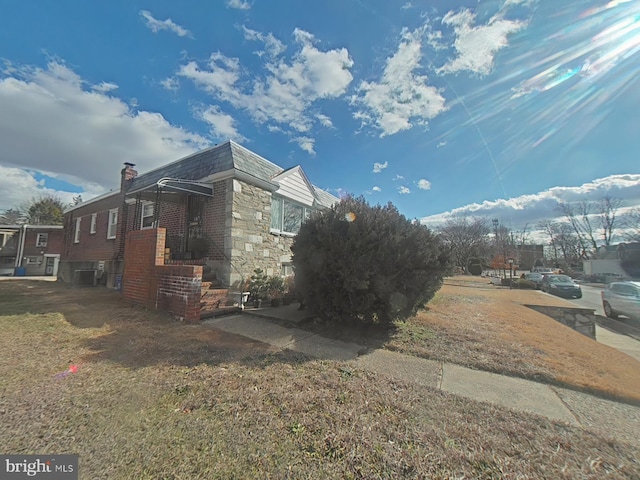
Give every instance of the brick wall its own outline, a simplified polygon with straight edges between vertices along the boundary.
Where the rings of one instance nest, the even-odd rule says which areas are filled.
[[[78,208],[65,214],[65,247],[62,257],[63,261],[86,261],[109,260],[114,259],[119,239],[108,239],[107,235],[109,216],[109,209],[119,208],[118,215],[122,214],[122,199],[120,195],[114,195]],[[79,243],[74,243],[76,219],[81,218]],[[96,213],[96,233],[90,233],[91,223],[91,215]]]
[[[45,254],[61,254],[63,249],[64,235],[64,231],[61,229],[56,229],[28,228],[27,230],[24,247],[24,256],[39,256]],[[48,235],[46,247],[36,247],[37,238],[39,233],[45,233]]]
[[[166,238],[166,228],[155,229],[135,230],[127,234],[125,244],[125,262],[122,291],[125,298],[130,301],[154,309],[167,310],[185,321],[189,323],[198,322],[200,317],[200,304],[202,277],[202,266],[174,265],[164,265],[164,253]]]

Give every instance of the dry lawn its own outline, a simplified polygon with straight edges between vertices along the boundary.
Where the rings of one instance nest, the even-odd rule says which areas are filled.
[[[388,348],[425,357],[463,365],[478,369],[538,380],[640,404],[640,362],[612,348],[597,342],[564,326],[547,316],[527,308],[523,304],[566,306],[573,306],[562,299],[527,290],[513,290],[497,288],[482,281],[465,277],[457,277],[447,280],[427,309],[402,326],[387,344]]]
[[[364,328],[326,324],[318,321],[308,322],[302,326],[329,337],[346,339],[373,348],[384,348],[435,360],[457,364],[477,369],[549,383],[635,404],[640,404],[640,362],[606,345],[597,342],[524,305],[573,306],[564,300],[529,290],[511,290],[490,285],[486,279],[461,276],[449,279],[425,309],[406,322],[397,324],[392,332],[370,326]]]
[[[640,449],[632,444],[533,416],[463,399],[439,391],[388,380],[337,362],[315,361],[291,352],[274,352],[264,344],[217,331],[206,325],[183,326],[157,314],[123,304],[118,294],[101,289],[72,290],[59,285],[4,281],[0,288],[0,444],[6,453],[79,453],[81,479],[361,478],[474,478],[565,479],[638,478]],[[62,379],[54,377],[74,363],[79,370]]]

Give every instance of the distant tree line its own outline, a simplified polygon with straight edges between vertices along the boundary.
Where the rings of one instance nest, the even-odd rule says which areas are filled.
[[[6,209],[0,213],[0,224],[9,225],[20,225],[24,224],[37,225],[63,225],[63,212],[67,206],[58,196],[50,194],[44,194],[37,197],[34,197],[29,201],[22,204],[18,207]],[[76,195],[68,206],[73,206],[83,203],[81,195]]]
[[[609,246],[617,239],[630,242],[640,242],[640,208],[625,209],[623,200],[607,195],[596,201],[588,201],[559,203],[551,214],[555,214],[555,218],[539,222],[536,227],[547,239],[546,243],[547,261],[558,267],[574,265],[585,259],[593,257],[599,246]],[[476,272],[478,265],[504,270],[507,259],[516,257],[518,248],[532,244],[529,224],[520,229],[512,229],[506,226],[498,219],[489,219],[485,217],[463,216],[452,216],[437,230],[451,258],[453,265],[468,272]]]

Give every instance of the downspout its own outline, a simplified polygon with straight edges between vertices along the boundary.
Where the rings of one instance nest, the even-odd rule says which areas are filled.
[[[22,263],[24,251],[24,247],[26,240],[26,233],[28,225],[26,224],[21,226],[22,233],[21,231],[18,250],[16,257],[16,261],[15,268],[22,267]]]

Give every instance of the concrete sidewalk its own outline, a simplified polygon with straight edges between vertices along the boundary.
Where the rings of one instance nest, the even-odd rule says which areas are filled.
[[[203,323],[218,329],[248,337],[281,348],[301,352],[316,358],[349,362],[355,367],[404,381],[439,389],[474,400],[491,402],[514,410],[530,412],[573,425],[586,427],[634,443],[640,443],[637,433],[640,429],[640,408],[541,383],[471,369],[452,364],[419,358],[381,349],[370,350],[358,344],[329,339],[313,333],[289,326],[282,326],[260,317],[284,318],[290,309],[277,312],[249,311],[236,315],[209,320]],[[304,313],[288,313],[290,325]]]

